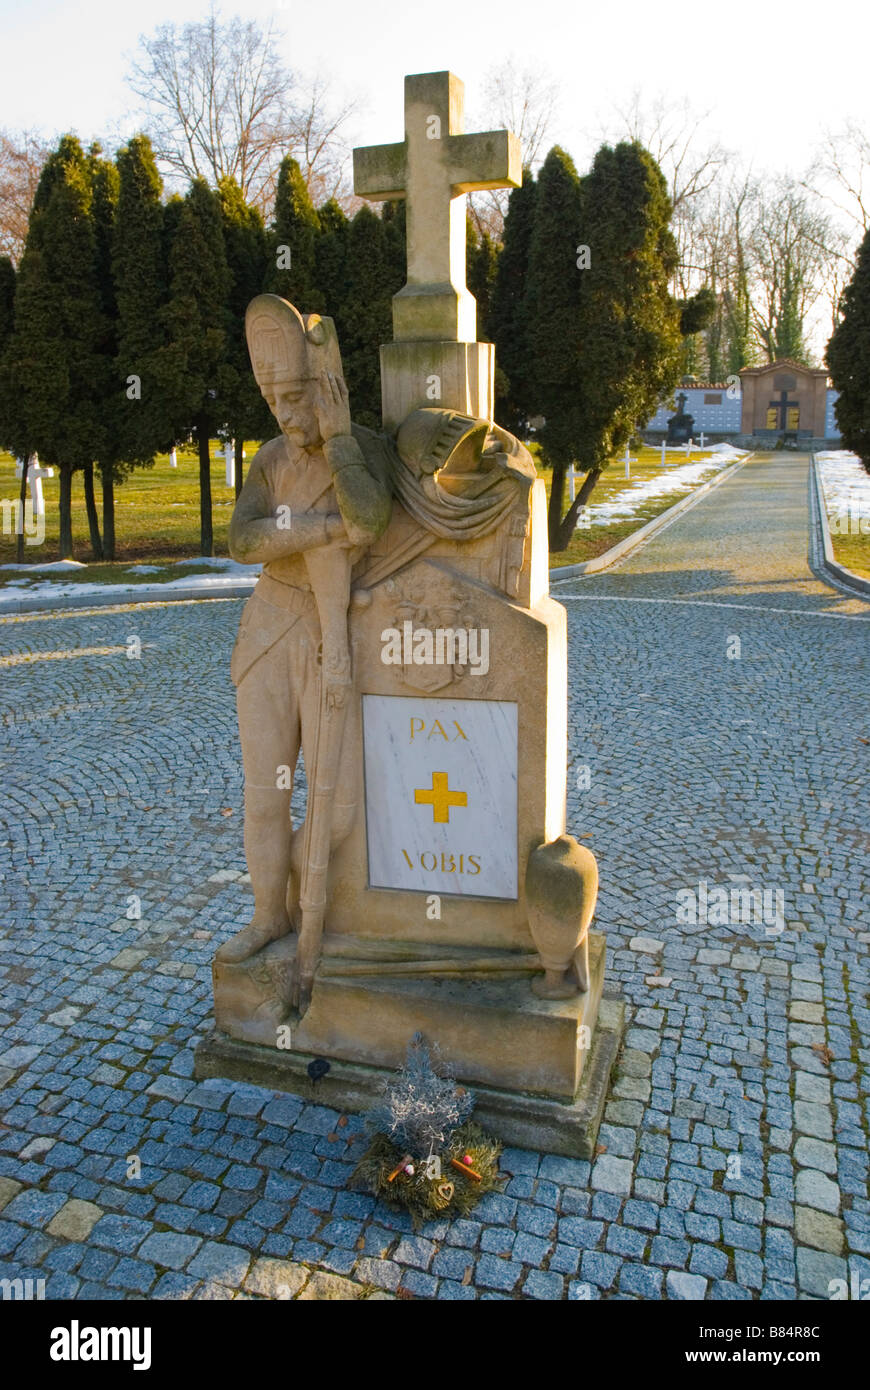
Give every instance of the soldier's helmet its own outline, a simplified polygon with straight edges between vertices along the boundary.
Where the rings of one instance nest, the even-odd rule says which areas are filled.
[[[316,314],[302,315],[292,304],[277,295],[261,294],[251,301],[246,312],[245,323],[247,341],[254,374],[261,391],[284,384],[315,380],[327,371],[341,377],[342,367],[337,336],[333,319]]]

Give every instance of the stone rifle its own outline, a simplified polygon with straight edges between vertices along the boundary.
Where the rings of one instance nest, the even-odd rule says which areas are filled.
[[[309,1004],[321,952],[326,905],[329,859],[332,846],[333,809],[344,730],[353,686],[348,636],[351,572],[361,548],[369,545],[384,529],[389,518],[389,498],[368,471],[358,444],[351,434],[334,436],[323,444],[347,538],[305,552],[305,560],[322,630],[319,705],[313,764],[303,838],[302,869],[299,904],[301,916],[290,1002],[304,1014]],[[363,606],[369,595],[358,591],[354,602]]]

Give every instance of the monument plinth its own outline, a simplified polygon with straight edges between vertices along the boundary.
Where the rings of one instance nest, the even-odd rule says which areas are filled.
[[[605,942],[589,930],[598,885],[594,857],[565,832],[567,757],[566,611],[549,597],[545,490],[526,447],[491,420],[492,346],[473,342],[474,302],[465,287],[464,191],[520,182],[519,146],[507,132],[468,137],[461,132],[462,84],[446,72],[406,78],[406,138],[404,144],[356,152],[357,191],[408,198],[408,284],[394,302],[397,340],[382,351],[384,431],[351,426],[333,325],[266,295],[253,302],[247,319],[252,361],[283,434],[258,452],[234,514],[229,542],[236,559],[267,562],[242,622],[233,658],[246,778],[246,847],[255,896],[254,920],[219,950],[214,968],[216,1033],[197,1052],[198,1075],[228,1074],[307,1093],[305,1066],[315,1055],[331,1060],[317,1095],[352,1109],[370,1105],[380,1074],[401,1064],[410,1037],[418,1031],[436,1043],[458,1078],[475,1083],[480,1118],[510,1142],[590,1155],[622,1026],[622,1005],[602,1001]],[[310,789],[305,823],[290,834],[288,798],[301,744]],[[488,366],[475,385],[468,371],[446,371],[463,356]],[[289,529],[280,529],[282,507],[293,515]]]

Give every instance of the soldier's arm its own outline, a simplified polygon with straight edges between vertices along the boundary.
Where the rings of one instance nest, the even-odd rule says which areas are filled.
[[[391,498],[389,488],[369,471],[358,443],[352,434],[343,434],[326,440],[323,447],[325,456],[332,472],[334,489],[347,536],[354,545],[369,545],[381,535],[389,522],[391,510]]]
[[[275,446],[283,447],[281,440],[275,440],[263,445],[254,458],[233,512],[229,530],[229,551],[233,559],[242,564],[264,563],[326,544],[345,532],[342,519],[337,513],[291,513],[289,507],[275,507],[268,477],[268,464],[275,456]]]
[[[390,520],[391,498],[388,486],[370,472],[358,443],[352,433],[347,385],[341,376],[325,371],[318,381],[315,401],[324,453],[333,477],[333,485],[347,537],[353,545],[368,546],[382,534]]]

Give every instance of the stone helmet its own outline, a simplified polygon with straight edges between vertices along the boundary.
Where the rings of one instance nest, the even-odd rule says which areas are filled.
[[[338,340],[333,320],[316,314],[303,315],[285,299],[272,294],[262,294],[252,300],[247,309],[245,319],[246,336],[255,379],[262,391],[286,383],[317,379],[326,371],[338,376],[343,376]]]
[[[456,473],[471,472],[478,468],[489,428],[487,422],[463,415],[451,409],[426,407],[412,412],[401,425],[396,436],[397,449],[402,460],[418,479],[425,475],[432,475],[443,470]]]

